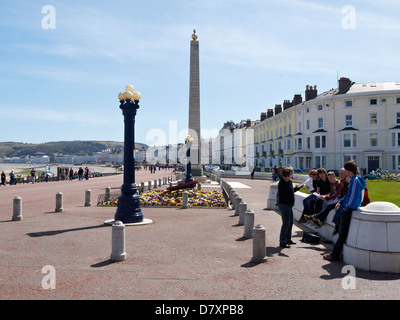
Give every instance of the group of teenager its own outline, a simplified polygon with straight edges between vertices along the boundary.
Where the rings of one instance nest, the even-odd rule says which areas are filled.
[[[293,176],[293,169],[290,167],[283,167],[280,179],[278,185],[278,198],[277,200],[282,219],[282,225],[280,235],[280,247],[287,248],[296,243],[291,240],[293,221],[293,213],[292,209],[295,201],[294,193],[301,189],[306,184],[311,194],[303,200],[303,211],[298,223],[304,223],[309,221],[317,227],[321,227],[324,223],[330,211],[334,209],[335,213],[333,220],[335,227],[334,234],[338,234],[337,240],[331,253],[324,255],[324,259],[331,261],[340,260],[343,247],[348,235],[352,212],[361,206],[365,206],[369,201],[365,180],[360,176],[358,167],[354,160],[345,162],[344,166],[339,172],[339,180],[337,180],[334,172],[327,172],[324,168],[314,169],[309,172],[310,183],[305,182],[297,186],[293,186],[292,180]]]

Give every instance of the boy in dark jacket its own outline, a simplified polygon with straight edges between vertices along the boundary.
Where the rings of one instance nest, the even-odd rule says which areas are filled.
[[[294,197],[294,193],[300,189],[300,186],[294,188],[292,182],[293,174],[293,170],[289,167],[282,167],[282,179],[279,180],[278,187],[278,196],[279,194],[278,206],[281,213],[282,225],[280,235],[280,247],[285,248],[289,248],[291,244],[295,244],[291,239],[292,230],[293,222],[293,213],[292,208],[294,205],[295,198]]]

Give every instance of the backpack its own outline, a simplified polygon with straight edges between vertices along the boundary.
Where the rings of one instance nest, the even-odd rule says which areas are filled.
[[[303,231],[302,242],[312,244],[317,244],[319,243],[321,239],[318,233],[309,232]]]
[[[370,203],[370,199],[368,193],[368,191],[367,186],[364,191],[364,196],[363,198],[362,205],[360,206],[364,207]]]

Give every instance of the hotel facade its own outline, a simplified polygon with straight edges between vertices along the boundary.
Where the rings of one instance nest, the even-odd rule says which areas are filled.
[[[247,159],[247,163],[252,163],[264,171],[269,171],[276,165],[291,166],[295,169],[302,169],[306,172],[312,168],[340,169],[347,160],[353,159],[357,162],[362,174],[379,168],[391,171],[399,171],[400,161],[400,82],[353,83],[349,78],[340,78],[337,89],[332,89],[318,95],[316,86],[307,86],[305,92],[305,102],[300,95],[295,95],[293,101],[285,100],[282,106],[277,104],[274,109],[268,109],[266,113],[261,113],[260,121],[251,127],[254,131],[254,159]]]

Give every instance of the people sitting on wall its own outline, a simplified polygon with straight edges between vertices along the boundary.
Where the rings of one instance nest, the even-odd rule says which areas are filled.
[[[319,179],[317,181],[317,189],[316,194],[317,192],[314,210],[312,213],[321,211],[324,203],[324,196],[329,195],[329,194],[331,190],[331,184],[328,178],[328,174],[326,170],[323,168],[319,168],[318,171],[318,175]]]
[[[315,169],[313,169],[309,171],[309,176],[311,180],[312,181],[308,180],[304,183],[306,184],[308,189],[311,194],[303,200],[303,211],[300,219],[296,222],[301,223],[308,222],[305,218],[305,214],[310,215],[310,209],[311,207],[313,211],[316,199],[315,195],[313,193],[317,188],[318,175],[318,171]]]
[[[313,215],[305,215],[305,219],[312,222],[316,227],[321,227],[324,223],[330,211],[334,209],[338,200],[345,195],[347,189],[346,174],[344,168],[339,170],[339,179],[341,180],[336,180],[335,174],[332,171],[328,173],[328,178],[330,182],[330,192],[328,195],[320,196],[320,198],[324,201],[323,205],[323,209],[319,212]]]
[[[343,246],[347,238],[351,220],[353,210],[357,210],[362,204],[364,192],[366,186],[366,182],[360,175],[357,165],[354,160],[345,162],[344,166],[345,172],[350,178],[348,189],[344,197],[339,199],[335,207],[336,213],[339,219],[338,238],[331,253],[323,256],[324,259],[330,261],[340,260],[342,252]]]

